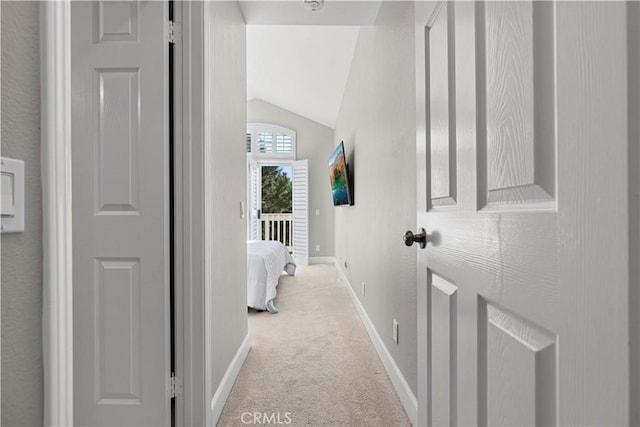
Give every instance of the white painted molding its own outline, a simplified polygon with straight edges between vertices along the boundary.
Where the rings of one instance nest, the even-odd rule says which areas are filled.
[[[213,425],[216,425],[221,415],[229,395],[241,369],[251,348],[249,335],[247,335],[240,346],[225,373],[216,392],[211,401],[211,409]]]
[[[174,98],[176,114],[174,128],[176,133],[175,148],[176,211],[175,222],[175,274],[182,279],[177,282],[174,296],[177,312],[175,335],[175,344],[180,351],[176,351],[176,375],[183,380],[183,393],[176,398],[176,424],[187,426],[207,425],[210,410],[209,406],[212,395],[207,395],[208,385],[207,367],[212,362],[211,349],[207,347],[209,334],[205,321],[208,312],[205,306],[209,300],[206,296],[205,268],[210,263],[206,254],[204,228],[206,217],[205,192],[209,185],[203,177],[206,172],[204,150],[205,115],[204,110],[204,39],[203,26],[205,22],[202,1],[182,1],[175,4],[174,19],[180,27],[180,34],[174,47],[175,75],[176,82]]]
[[[413,425],[417,426],[417,399],[384,343],[353,289],[348,279],[336,261],[334,259],[336,267],[340,274],[355,306],[375,348],[379,356],[382,361],[396,391]]]
[[[337,260],[333,257],[310,257],[309,260],[309,265],[320,264],[336,264],[337,266]]]
[[[204,299],[205,363],[204,369],[205,379],[205,402],[211,401],[212,405],[211,410],[207,410],[205,416],[205,426],[211,426],[215,425],[212,418],[213,414],[214,395],[213,386],[213,359],[214,351],[211,337],[212,311],[211,296],[210,292],[213,273],[210,252],[214,245],[212,218],[211,212],[213,211],[214,199],[212,181],[213,172],[211,167],[204,167],[204,253],[205,257],[204,276]],[[210,60],[213,56],[211,38],[212,11],[210,2],[203,0],[202,5],[203,24],[202,31],[203,36],[202,45],[202,66],[203,72],[202,91],[204,95],[203,104],[203,116],[206,120],[203,124],[203,159],[205,164],[209,164],[212,154],[210,125],[206,118],[212,117],[212,97],[210,83],[212,69]]]
[[[44,426],[73,426],[73,310],[72,265],[71,142],[70,24],[70,0],[40,3],[41,37],[41,109],[43,221],[43,341],[44,363]]]

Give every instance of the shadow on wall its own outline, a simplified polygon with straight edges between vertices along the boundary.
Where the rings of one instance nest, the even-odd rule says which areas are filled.
[[[349,161],[346,165],[346,170],[348,179],[350,195],[351,199],[351,205],[355,205],[356,198],[355,197],[355,177],[354,173],[356,160],[355,150],[352,146],[348,153],[346,157]]]

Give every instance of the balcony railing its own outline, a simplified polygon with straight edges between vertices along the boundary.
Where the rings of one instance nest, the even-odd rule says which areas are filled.
[[[262,213],[261,217],[262,225],[262,240],[276,240],[281,242],[291,253],[293,249],[293,217],[291,213]]]

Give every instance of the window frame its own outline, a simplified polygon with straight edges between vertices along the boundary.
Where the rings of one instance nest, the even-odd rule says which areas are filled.
[[[296,133],[294,130],[273,124],[263,123],[248,123],[246,132],[245,143],[247,142],[246,137],[251,136],[251,152],[247,152],[247,156],[258,159],[277,159],[296,160]],[[259,153],[256,136],[261,133],[267,133],[272,135],[271,146],[271,152],[260,152]],[[277,151],[277,140],[278,135],[285,135],[291,137],[291,151],[285,153]]]

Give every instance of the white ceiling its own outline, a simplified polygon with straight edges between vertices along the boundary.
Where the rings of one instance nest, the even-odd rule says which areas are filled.
[[[240,1],[247,24],[247,100],[258,98],[328,126],[334,128],[351,64],[360,26],[374,24],[381,1],[360,1],[326,0],[323,9],[314,12],[306,8],[302,0],[290,1],[258,1]]]
[[[318,11],[311,11],[305,5],[303,0],[240,0],[240,5],[247,25],[327,25],[334,26],[338,25],[357,26],[373,25],[382,0],[325,0],[324,6]]]
[[[336,120],[349,71],[357,38],[359,27],[297,26],[247,26],[247,100],[258,98],[333,128]]]

